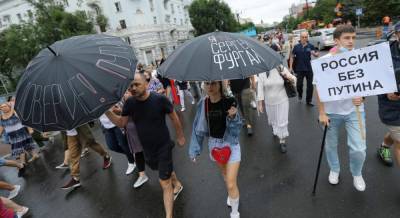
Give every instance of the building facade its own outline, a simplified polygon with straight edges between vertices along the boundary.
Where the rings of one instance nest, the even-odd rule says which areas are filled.
[[[82,10],[95,19],[99,14],[103,14],[108,20],[105,33],[123,38],[127,42],[132,45],[138,58],[140,63],[147,64],[155,63],[158,60],[169,55],[182,43],[192,37],[192,32],[193,28],[190,22],[188,10],[191,0],[56,0],[64,4],[66,11],[71,12]],[[34,14],[33,7],[24,0],[0,0],[0,32],[12,24],[18,24],[33,18]],[[100,31],[99,27],[95,28]]]

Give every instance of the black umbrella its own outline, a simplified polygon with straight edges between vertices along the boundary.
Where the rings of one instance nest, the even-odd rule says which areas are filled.
[[[51,131],[71,129],[97,118],[113,105],[120,100],[133,78],[137,62],[133,49],[119,37],[97,34],[99,35],[90,35],[78,36],[57,42],[40,52],[29,64],[20,80],[17,88],[15,108],[23,124],[41,131]]]
[[[222,32],[217,31],[197,37],[185,43],[172,53],[161,66],[159,71],[161,76],[181,81],[213,81],[237,79],[243,79],[262,72],[268,72],[272,69],[282,64],[282,56],[277,53],[267,46],[262,44],[257,41],[242,34]]]

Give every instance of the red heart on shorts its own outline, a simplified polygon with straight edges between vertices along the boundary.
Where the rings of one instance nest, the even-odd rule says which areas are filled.
[[[212,149],[211,154],[214,159],[219,163],[222,164],[226,164],[229,160],[231,154],[231,150],[229,146],[225,146],[221,148],[218,148],[216,147]]]

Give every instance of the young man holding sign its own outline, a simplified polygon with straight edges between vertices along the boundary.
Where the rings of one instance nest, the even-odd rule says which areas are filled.
[[[351,99],[340,100],[325,102],[321,102],[318,91],[317,92],[317,99],[319,110],[319,121],[324,125],[328,125],[325,150],[330,169],[329,180],[330,184],[335,185],[339,183],[339,178],[340,166],[337,149],[338,143],[338,137],[340,129],[344,123],[347,133],[347,142],[349,147],[350,169],[353,176],[353,183],[355,188],[359,191],[364,191],[366,187],[365,181],[362,176],[362,170],[366,155],[365,124],[365,116],[364,111],[363,98],[359,97]],[[354,50],[356,33],[354,28],[349,25],[342,25],[337,27],[333,34],[337,45],[337,49],[335,53],[329,53],[323,57],[329,57],[339,53]],[[315,79],[313,84],[316,84]]]

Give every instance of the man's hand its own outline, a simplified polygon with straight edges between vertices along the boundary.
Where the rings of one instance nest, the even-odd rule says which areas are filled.
[[[177,136],[177,141],[179,146],[182,147],[183,147],[186,141],[184,136],[179,136],[178,138]]]
[[[355,106],[360,106],[363,102],[363,98],[361,97],[357,97],[359,98],[353,98],[352,101]]]
[[[329,118],[325,113],[321,114],[319,116],[319,122],[325,126],[329,126],[330,123]]]
[[[319,52],[317,51],[312,51],[312,55],[315,57],[319,57]]]
[[[258,113],[263,113],[263,102],[262,101],[258,101],[258,105],[257,110],[260,112]]]
[[[387,93],[387,98],[392,101],[399,101],[400,99],[400,95],[397,95],[393,93],[389,93],[388,95]]]
[[[227,112],[228,112],[228,116],[231,118],[234,118],[235,117],[237,112],[237,108],[232,106],[231,107]]]

